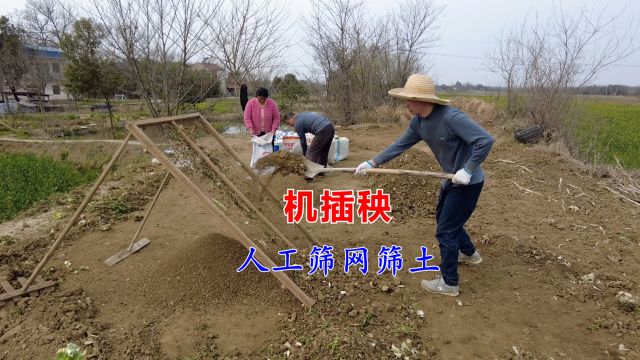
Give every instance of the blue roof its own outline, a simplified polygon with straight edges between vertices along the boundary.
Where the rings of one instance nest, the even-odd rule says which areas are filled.
[[[32,45],[28,45],[24,47],[29,51],[36,54],[37,55],[42,57],[55,58],[64,58],[62,49],[51,47],[38,46]]]

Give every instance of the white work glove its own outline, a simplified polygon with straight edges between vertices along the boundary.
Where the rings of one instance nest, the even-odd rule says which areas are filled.
[[[467,185],[468,185],[471,179],[472,175],[473,174],[469,172],[464,168],[462,168],[455,173],[453,178],[452,181],[454,184]]]
[[[366,162],[363,162],[356,168],[355,173],[357,175],[363,175],[365,174],[367,170],[374,168],[373,164],[369,161],[364,161]]]

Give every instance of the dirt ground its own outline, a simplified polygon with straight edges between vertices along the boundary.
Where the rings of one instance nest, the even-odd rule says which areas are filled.
[[[618,306],[615,295],[622,290],[640,297],[640,209],[620,200],[600,185],[607,179],[590,177],[584,167],[545,146],[525,146],[513,142],[511,134],[478,112],[477,116],[498,140],[484,167],[488,178],[477,209],[467,227],[485,261],[479,266],[461,266],[461,295],[456,298],[433,296],[420,288],[419,281],[435,274],[409,274],[422,245],[437,256],[434,211],[440,180],[390,175],[358,177],[337,172],[308,184],[300,177],[275,175],[267,180],[272,191],[280,197],[288,188],[315,190],[316,204],[322,189],[381,189],[390,194],[394,220],[388,224],[305,224],[321,243],[334,246],[335,268],[326,279],[321,274],[287,273],[317,303],[308,310],[270,274],[251,269],[235,272],[248,254],[223,219],[211,214],[184,185],[173,179],[161,195],[142,235],[152,243],[112,268],[102,262],[128,244],[137,229],[141,215],[163,176],[162,168],[150,165],[111,181],[101,196],[108,196],[110,191],[124,191],[137,210],[127,216],[110,216],[94,205],[48,265],[42,277],[58,281],[56,288],[0,307],[0,359],[51,359],[56,350],[71,342],[78,343],[90,359],[607,359],[640,359],[640,310],[627,311]],[[1,234],[14,237],[17,243],[0,247],[0,275],[15,284],[16,277],[28,275],[78,203],[83,192],[76,193],[74,202],[0,225]],[[295,226],[283,224],[282,208],[263,200],[257,187],[209,137],[197,140],[207,148],[223,172],[299,247],[294,259],[308,270],[309,244]],[[197,170],[189,173],[237,224],[280,265],[276,250],[287,248],[215,177],[198,177]],[[350,138],[350,158],[333,166],[353,167],[376,154],[403,132],[402,126],[371,125],[337,129],[338,135]],[[397,277],[376,276],[379,246],[402,245],[405,265]],[[440,170],[425,144],[420,144],[385,167],[427,170]],[[366,246],[369,250],[369,275],[342,272],[344,247]],[[232,135],[225,138],[248,164],[251,153],[247,136]],[[46,214],[63,213],[59,220]]]

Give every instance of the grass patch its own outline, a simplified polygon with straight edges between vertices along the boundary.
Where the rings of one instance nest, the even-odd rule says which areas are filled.
[[[640,104],[627,104],[607,102],[586,102],[585,107],[585,112],[578,131],[578,135],[583,148],[589,148],[589,152],[603,155],[604,162],[614,163],[616,157],[622,161],[626,168],[640,168],[640,141],[637,140],[640,133]]]
[[[62,112],[46,112],[44,113],[16,113],[10,116],[12,120],[18,122],[33,122],[37,124],[47,121],[48,122],[58,122],[63,123],[68,122],[72,122],[80,119],[82,117],[78,114]],[[83,117],[94,119],[94,118],[98,118],[97,114],[93,113],[86,113]]]
[[[230,98],[232,99],[222,99],[218,101],[216,101],[213,107],[213,112],[217,114],[229,114],[235,112],[237,107],[239,107],[239,100],[238,100],[234,98]]]
[[[599,323],[594,321],[593,323],[587,326],[587,329],[591,331],[597,331],[601,329],[601,327]]]
[[[48,156],[39,157],[33,154],[19,153],[0,153],[0,195],[0,221],[9,220],[22,211],[54,194],[68,191],[77,186],[93,180],[97,177],[97,171],[84,168],[81,172],[71,162],[55,160]]]
[[[202,112],[210,110],[213,106],[213,104],[212,103],[208,101],[204,101],[204,102],[197,103],[194,105],[194,109],[198,112]]]
[[[18,139],[26,139],[31,138],[31,134],[28,131],[21,129],[16,133],[15,132],[15,137]]]
[[[49,124],[71,124],[80,123],[84,124],[95,123],[109,123],[110,119],[108,112],[99,111],[93,112],[84,112],[57,112],[35,113],[17,113],[10,116],[10,118],[13,122],[23,124],[30,124],[38,127]],[[124,120],[130,121],[150,117],[150,113],[148,110],[130,109],[114,109],[112,114],[114,122],[118,123],[119,121]]]
[[[222,99],[212,99],[195,104],[194,107],[195,111],[200,112],[211,112],[217,115],[231,114],[239,111],[240,107],[239,100],[235,98],[224,98]]]
[[[328,350],[330,354],[334,354],[339,348],[340,341],[337,337],[327,344],[326,345],[326,350]]]
[[[224,132],[225,129],[227,125],[223,123],[219,122],[212,122],[210,123],[215,130],[221,133]]]

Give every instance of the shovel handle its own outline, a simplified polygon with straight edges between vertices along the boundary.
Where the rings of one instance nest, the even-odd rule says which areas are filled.
[[[386,174],[405,175],[426,176],[447,179],[451,180],[454,175],[452,174],[439,172],[419,171],[414,170],[394,169],[369,169],[364,172],[367,174],[371,173],[374,174]],[[356,168],[324,168],[318,172],[355,172]]]

